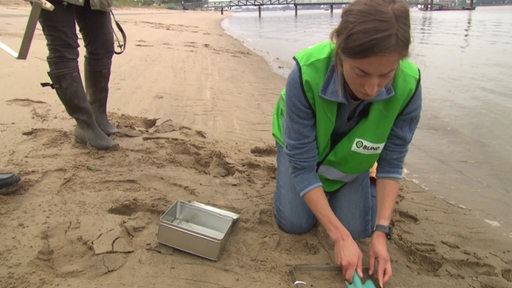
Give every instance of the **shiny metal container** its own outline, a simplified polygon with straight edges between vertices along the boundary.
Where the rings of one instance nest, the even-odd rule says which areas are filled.
[[[193,201],[183,201],[179,200],[172,205],[160,218],[160,223],[157,238],[158,242],[211,260],[218,260],[221,253],[228,239],[228,237],[233,225],[240,216],[237,214]]]

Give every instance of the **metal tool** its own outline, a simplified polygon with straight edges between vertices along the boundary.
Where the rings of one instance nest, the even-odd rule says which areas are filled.
[[[301,264],[293,266],[290,272],[290,276],[293,284],[292,288],[313,287],[314,283],[307,283],[298,279],[300,278],[299,274],[302,272],[326,271],[339,272],[341,277],[341,270],[339,266],[329,265],[319,265]],[[365,275],[362,280],[355,272],[352,283],[348,283],[347,281],[344,281],[344,285],[340,283],[336,287],[359,288],[381,288],[372,278],[368,276],[368,271],[369,271],[367,267],[363,267],[363,275]]]
[[[2,42],[0,40],[0,48],[12,56],[17,59],[23,60],[27,59],[28,54],[30,47],[34,34],[39,18],[42,9],[50,11],[53,11],[55,7],[49,2],[45,0],[29,0],[32,6],[28,21],[26,27],[24,35],[18,52],[17,52]]]
[[[293,286],[291,287],[295,288],[310,287],[315,283],[307,283],[299,279],[301,277],[299,276],[301,272],[324,271],[331,271],[336,272],[336,271],[341,273],[340,267],[331,265],[314,265],[304,264],[300,264],[298,265],[294,265],[291,270],[290,272],[290,276],[292,280]],[[336,287],[341,287],[341,283],[340,285]]]

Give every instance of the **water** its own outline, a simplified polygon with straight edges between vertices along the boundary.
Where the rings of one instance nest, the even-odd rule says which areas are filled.
[[[231,17],[222,22],[223,27],[228,33],[242,41],[246,46],[252,49],[267,59],[272,67],[281,75],[286,76],[291,68],[293,55],[304,48],[322,41],[329,39],[329,33],[338,24],[340,17],[340,12],[335,13],[331,16],[330,12],[314,10],[305,10],[299,12],[299,17],[295,17],[293,9],[286,11],[262,11],[262,18],[258,19],[258,14],[253,12],[246,12],[236,13]]]
[[[413,38],[410,58],[421,68],[423,93],[423,107],[422,118],[405,163],[407,178],[414,180],[434,194],[459,207],[468,210],[480,220],[496,227],[506,237],[512,238],[512,152],[512,112],[512,81],[509,80],[512,68],[512,6],[479,7],[474,11],[453,11],[423,12],[411,8],[411,19]],[[270,65],[281,75],[286,76],[292,64],[292,56],[303,48],[329,38],[329,33],[338,23],[341,14],[339,10],[331,15],[328,11],[298,11],[298,18],[293,11],[262,11],[261,20],[255,12],[239,12],[224,20],[222,24],[225,30],[268,60]]]

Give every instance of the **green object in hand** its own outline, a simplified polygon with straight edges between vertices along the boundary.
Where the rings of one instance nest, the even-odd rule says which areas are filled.
[[[357,273],[354,273],[354,275],[352,279],[352,283],[348,283],[345,279],[345,284],[347,288],[377,288],[371,279],[369,279],[363,284],[361,279],[360,278]]]

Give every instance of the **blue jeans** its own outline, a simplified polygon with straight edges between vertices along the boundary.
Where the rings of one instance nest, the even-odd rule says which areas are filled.
[[[376,203],[375,199],[376,195],[375,187],[369,183],[369,173],[363,173],[352,181],[346,184],[339,189],[333,192],[327,193],[328,200],[331,208],[337,217],[341,222],[349,231],[354,239],[358,239],[370,237],[375,220]],[[301,234],[312,230],[318,221],[299,193],[295,188],[292,177],[290,173],[288,160],[283,148],[277,145],[277,163],[276,190],[274,196],[274,214],[275,220],[280,229],[287,233],[296,234]]]

